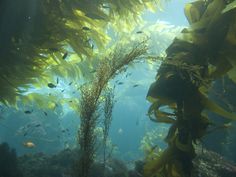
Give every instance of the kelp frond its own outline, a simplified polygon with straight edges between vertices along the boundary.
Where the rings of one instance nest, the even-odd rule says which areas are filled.
[[[68,50],[72,51],[76,53],[80,59],[89,58],[93,57],[94,48],[102,50],[109,40],[109,37],[106,32],[107,25],[110,24],[113,26],[121,19],[131,25],[129,17],[136,18],[144,9],[157,6],[159,1],[155,0],[135,1],[136,0],[119,1],[97,0],[99,1],[71,0],[66,1],[54,0],[4,0],[0,2],[0,37],[1,41],[0,46],[0,82],[1,86],[0,93],[0,101],[4,103],[14,104],[16,101],[16,96],[22,92],[18,88],[28,87],[28,85],[33,83],[42,73],[48,66],[60,64],[66,57]],[[116,18],[119,14],[120,18]]]

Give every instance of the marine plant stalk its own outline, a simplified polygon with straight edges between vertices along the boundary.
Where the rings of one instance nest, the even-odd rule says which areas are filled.
[[[98,120],[99,116],[98,110],[100,106],[101,101],[99,99],[101,94],[103,90],[106,86],[109,80],[114,77],[117,73],[122,72],[122,67],[126,66],[136,59],[140,59],[140,57],[146,53],[147,49],[146,44],[147,40],[141,42],[136,45],[129,51],[124,53],[124,49],[116,51],[116,53],[110,55],[110,59],[103,60],[100,64],[96,72],[95,79],[89,84],[85,84],[81,89],[80,113],[80,117],[81,121],[80,128],[78,133],[80,149],[80,153],[79,164],[76,166],[80,169],[76,172],[76,176],[84,177],[88,177],[91,166],[94,161],[95,153],[96,135],[94,131],[97,125]]]

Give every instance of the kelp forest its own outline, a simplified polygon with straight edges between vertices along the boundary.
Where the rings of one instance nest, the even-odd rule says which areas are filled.
[[[9,124],[1,124],[7,116],[11,118],[11,112],[15,113],[11,122],[19,122],[17,115],[31,116],[17,132],[24,138],[32,139],[19,144],[31,152],[18,156],[18,149],[12,149],[10,145],[16,142],[4,142],[3,134],[0,130],[0,177],[6,177],[192,177],[231,177],[236,176],[236,155],[233,151],[236,146],[235,141],[226,143],[234,130],[236,115],[236,67],[236,0],[201,0],[187,1],[182,9],[188,25],[184,26],[177,26],[158,21],[154,24],[148,24],[143,17],[145,13],[156,13],[164,11],[166,6],[174,0],[0,0],[0,128],[12,132],[17,123]],[[140,109],[145,109],[145,119],[141,124],[138,118],[135,124],[145,130],[145,136],[139,140],[144,155],[137,158],[133,155],[129,162],[125,163],[113,157],[117,147],[112,142],[111,137],[122,137],[124,146],[128,146],[131,136],[136,136],[137,132],[130,135],[125,134],[125,130],[117,125],[117,134],[111,136],[116,130],[113,124],[117,106],[120,99],[119,95],[126,90],[125,86],[127,82],[132,84],[130,93],[136,94],[135,89],[142,87],[142,82],[136,83],[128,79],[133,74],[128,71],[133,68],[137,69],[139,74],[134,79],[144,78],[148,86],[145,91],[144,100],[138,103],[124,120],[122,125],[128,125],[128,119],[135,113],[139,114]],[[76,121],[71,125],[76,126],[74,136],[68,128],[63,127],[55,137],[59,139],[66,134],[76,142],[72,148],[66,139],[65,148],[53,155],[47,155],[43,153],[44,147],[38,147],[33,140],[34,131],[43,132],[46,138],[40,134],[37,139],[50,143],[54,143],[56,138],[48,138],[53,135],[42,128],[47,126],[50,131],[56,130],[56,123],[49,124],[48,120],[50,116],[60,120],[66,110],[74,113]],[[122,109],[117,112],[121,117],[126,110]],[[155,129],[145,128],[146,124],[151,124]],[[135,105],[124,101],[127,108]],[[147,74],[141,71],[144,67],[148,67]],[[38,121],[39,113],[45,120]],[[159,140],[166,145],[162,147],[158,144]],[[151,71],[156,77],[149,76]],[[132,100],[132,94],[128,97]],[[51,145],[55,148],[56,144]]]

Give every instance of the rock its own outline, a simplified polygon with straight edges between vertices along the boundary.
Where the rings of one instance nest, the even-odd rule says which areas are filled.
[[[193,177],[236,177],[236,167],[233,163],[228,161],[218,154],[214,152],[205,149],[197,148],[196,149],[197,157],[195,158],[193,162],[194,164],[194,173]]]
[[[74,162],[78,156],[75,151],[71,150],[66,150],[54,155],[37,154],[25,155],[19,158],[18,159],[20,168],[24,176],[25,177],[72,177],[70,172]],[[193,160],[194,168],[193,177],[236,177],[236,167],[233,163],[228,161],[218,154],[214,152],[204,149],[196,148],[197,157]],[[111,159],[107,162],[105,170],[106,177],[142,177],[144,162],[140,160],[136,161],[134,169],[128,169],[124,162],[116,159]],[[91,168],[90,177],[94,177],[96,176],[103,177],[104,169],[102,162],[96,161]]]

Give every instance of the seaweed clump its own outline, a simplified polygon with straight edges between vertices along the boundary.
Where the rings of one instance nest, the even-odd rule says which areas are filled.
[[[130,49],[130,47],[126,48],[129,51],[125,51],[125,46],[122,51],[122,49],[117,49],[115,53],[111,54],[110,53],[110,57],[103,60],[97,69],[96,73],[95,78],[91,83],[84,85],[81,89],[80,114],[80,121],[81,119],[80,128],[78,134],[78,139],[80,147],[80,155],[78,163],[75,168],[75,175],[82,177],[88,177],[90,168],[94,161],[95,155],[96,135],[94,131],[97,125],[99,116],[100,115],[99,110],[100,106],[102,102],[101,96],[102,92],[107,86],[109,80],[114,77],[118,73],[123,71],[124,67],[128,65],[136,59],[141,59],[139,58],[147,52],[146,39],[145,41],[140,42],[134,46]],[[107,127],[110,120],[112,106],[107,110],[105,110],[105,115],[108,119],[107,123]],[[107,103],[112,104],[110,101]]]
[[[146,97],[152,104],[149,110],[149,114],[152,120],[171,124],[168,134],[165,140],[169,146],[159,156],[155,156],[147,162],[144,168],[144,176],[148,177],[152,176],[165,177],[188,177],[192,176],[193,170],[193,160],[196,156],[194,145],[207,133],[207,128],[213,124],[204,113],[205,109],[230,120],[236,120],[236,115],[225,110],[207,97],[207,93],[213,80],[221,77],[226,74],[233,78],[231,70],[235,70],[236,34],[231,30],[235,28],[235,1],[227,1],[222,0],[206,1],[200,0],[187,4],[185,8],[185,13],[191,26],[182,30],[180,36],[176,37],[171,45],[167,48],[166,52],[167,56],[161,65],[156,76],[156,80],[151,86]],[[160,108],[164,106],[169,107],[172,112],[165,112]]]
[[[23,177],[22,173],[21,172],[18,167],[18,163],[16,153],[14,149],[10,149],[9,145],[7,143],[4,143],[0,144],[0,176],[3,177]]]

